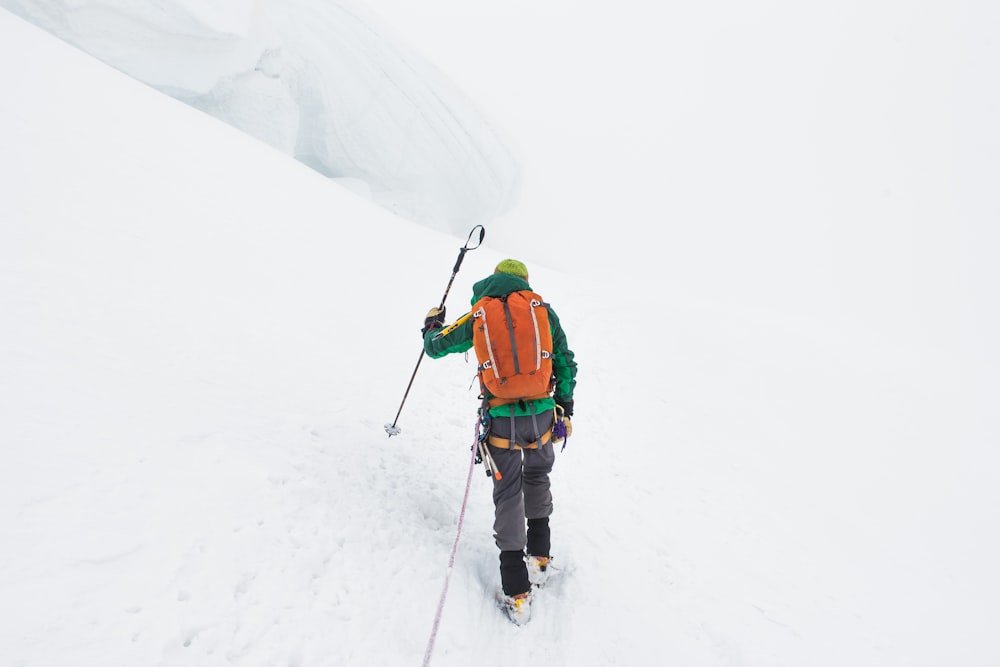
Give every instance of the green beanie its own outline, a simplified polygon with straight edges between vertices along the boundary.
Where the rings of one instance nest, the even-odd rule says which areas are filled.
[[[495,273],[505,273],[517,276],[526,280],[528,280],[528,270],[524,263],[513,259],[505,259],[498,264],[495,269]]]

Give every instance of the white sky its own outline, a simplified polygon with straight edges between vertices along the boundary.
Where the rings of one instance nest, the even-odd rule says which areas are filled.
[[[437,100],[445,108],[472,103],[513,147],[522,184],[516,207],[487,224],[486,245],[468,256],[449,297],[450,314],[460,314],[471,285],[505,255],[528,260],[535,288],[557,307],[581,364],[576,433],[555,467],[554,546],[563,577],[539,595],[532,624],[514,629],[492,606],[497,577],[488,483],[478,468],[433,663],[769,665],[995,665],[997,524],[996,311],[992,308],[997,130],[989,120],[995,94],[979,84],[997,58],[987,36],[993,8],[931,2],[917,14],[892,3],[803,9],[790,3],[647,10],[627,3],[613,12],[592,4],[487,7],[432,2],[424,10],[379,0],[384,35],[427,57],[463,92]],[[424,363],[401,417],[402,436],[387,441],[381,425],[394,415],[419,351],[417,333],[425,310],[438,302],[465,233],[444,234],[391,214],[267,146],[109,69],[0,11],[1,144],[0,253],[0,440],[0,523],[9,529],[0,549],[0,664],[256,665],[413,664],[424,654],[462,499],[473,420],[472,367],[459,358]],[[168,38],[179,25],[235,31],[254,19],[245,2],[197,12],[178,2],[125,21],[111,3],[82,24],[128,43],[135,18]],[[260,104],[232,108],[265,127]],[[435,194],[456,185],[454,173],[439,172]],[[409,135],[435,155],[433,132]],[[62,2],[31,4],[62,17]],[[371,145],[395,145],[376,131]]]

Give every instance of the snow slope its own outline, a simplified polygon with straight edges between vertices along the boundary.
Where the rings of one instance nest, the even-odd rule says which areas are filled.
[[[0,524],[0,665],[324,665],[415,664],[426,649],[465,485],[473,420],[472,366],[457,358],[423,364],[393,440],[384,436],[419,352],[417,332],[425,310],[438,301],[465,234],[447,236],[389,214],[284,155],[83,55],[5,12],[0,12],[1,105],[0,328]],[[570,200],[581,232],[570,236],[557,219],[535,219],[540,234],[562,234],[566,258],[531,262],[533,285],[557,306],[581,365],[576,433],[556,462],[554,536],[560,578],[539,596],[533,623],[517,629],[501,618],[490,601],[497,579],[488,482],[477,468],[433,664],[994,665],[1000,658],[991,636],[997,615],[997,431],[988,411],[997,397],[990,294],[997,270],[978,260],[993,249],[983,218],[993,201],[975,189],[947,201],[970,214],[942,221],[910,190],[884,212],[889,228],[809,227],[775,247],[788,227],[754,216],[757,234],[742,233],[722,202],[682,229],[638,224],[620,224],[663,192],[624,190],[617,171]],[[473,283],[504,256],[521,254],[508,236],[528,223],[520,209],[488,226],[485,246],[468,255],[448,301],[459,313]],[[646,182],[666,160],[658,152],[632,172]],[[527,156],[534,169],[557,154],[540,148]],[[580,181],[585,166],[570,157],[563,166]],[[882,252],[905,233],[912,242],[897,253]],[[739,180],[725,172],[713,184],[726,190]],[[528,212],[550,210],[529,191]],[[844,186],[853,206],[871,200]],[[740,173],[759,185],[771,176]],[[822,250],[829,265],[811,271]]]

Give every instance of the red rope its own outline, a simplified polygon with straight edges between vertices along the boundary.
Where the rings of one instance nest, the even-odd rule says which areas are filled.
[[[472,454],[470,460],[469,468],[464,496],[458,520],[456,533],[448,563],[448,568],[430,636],[424,657],[423,666],[427,667],[430,663],[436,637],[438,632],[458,546],[465,515],[470,489],[480,431],[480,420],[477,419],[476,430],[476,439],[471,449]]]

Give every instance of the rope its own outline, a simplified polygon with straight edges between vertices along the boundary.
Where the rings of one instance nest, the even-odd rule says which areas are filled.
[[[423,664],[426,667],[430,664],[434,645],[439,628],[457,550],[465,515],[471,484],[476,455],[476,451],[480,433],[480,420],[477,418],[476,431],[476,442],[473,444],[464,496],[458,520],[456,533],[448,563],[448,568],[427,647],[425,652]]]

